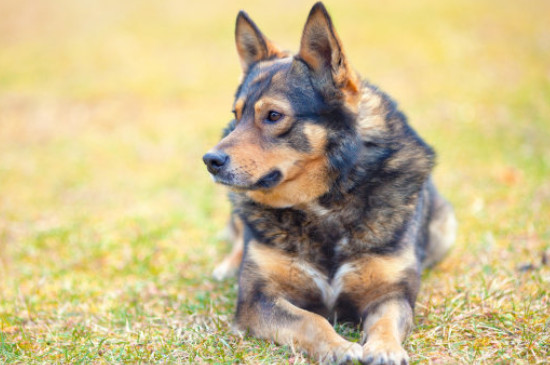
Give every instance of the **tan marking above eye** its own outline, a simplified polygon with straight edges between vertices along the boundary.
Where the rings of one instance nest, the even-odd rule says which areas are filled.
[[[241,119],[245,102],[246,101],[242,98],[241,98],[237,100],[234,105],[234,111],[236,119],[239,120]]]

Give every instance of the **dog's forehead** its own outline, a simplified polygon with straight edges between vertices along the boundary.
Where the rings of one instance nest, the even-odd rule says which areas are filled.
[[[291,66],[292,60],[291,57],[287,58],[262,61],[255,64],[245,76],[243,81],[237,93],[237,98],[250,98],[256,93],[263,92],[279,80],[285,77]]]
[[[292,57],[262,61],[253,66],[245,76],[236,94],[235,103],[235,109],[237,109],[254,104],[263,97],[270,95],[271,96],[282,97],[292,104],[296,112],[305,107],[310,108],[316,103],[316,94],[309,79],[310,76],[306,66]]]

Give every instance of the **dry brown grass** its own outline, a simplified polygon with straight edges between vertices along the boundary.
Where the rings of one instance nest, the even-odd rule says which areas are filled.
[[[232,3],[176,1],[82,1],[24,2],[0,1],[0,317],[0,362],[31,363],[196,362],[305,363],[309,360],[287,348],[231,333],[230,326],[236,292],[235,280],[215,284],[210,278],[211,270],[229,248],[217,236],[224,225],[228,209],[223,190],[212,185],[199,157],[218,139],[221,128],[230,117],[230,104],[240,71],[233,45],[234,15],[244,7],[270,37],[288,47],[296,47],[310,3],[298,1]],[[545,1],[412,2],[402,0],[390,2],[326,2],[354,66],[397,99],[415,127],[440,152],[435,181],[454,204],[461,224],[457,247],[443,264],[426,275],[418,302],[417,327],[406,345],[415,363],[545,363],[550,355],[550,268],[540,264],[542,252],[550,248],[550,102],[550,52],[549,3]],[[359,334],[354,329],[339,327],[340,332],[358,340]]]

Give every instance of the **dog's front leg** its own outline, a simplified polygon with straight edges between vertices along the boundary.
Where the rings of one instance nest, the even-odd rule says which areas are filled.
[[[320,360],[339,363],[351,360],[360,360],[363,356],[363,349],[359,344],[350,342],[341,337],[324,317],[300,308],[281,298],[271,298],[262,293],[255,293],[254,298],[239,302],[236,321],[239,328],[253,335],[274,341],[280,344],[295,346],[300,350],[304,350],[311,356]]]
[[[220,281],[230,277],[236,274],[238,270],[242,260],[244,249],[244,226],[242,220],[234,213],[232,213],[229,224],[226,229],[227,235],[227,239],[233,243],[233,246],[230,254],[224,258],[224,260],[217,266],[213,272],[214,279]]]
[[[408,356],[402,345],[413,324],[413,311],[408,301],[403,298],[392,298],[381,302],[374,303],[365,309],[364,316],[364,323],[363,328],[366,335],[366,342],[363,347],[364,351],[364,361],[369,364],[393,364],[397,365],[408,364]]]
[[[363,348],[358,344],[347,341],[336,332],[327,319],[319,314],[325,311],[321,292],[307,265],[291,253],[250,240],[248,244],[242,265],[239,280],[239,296],[237,305],[236,322],[238,328],[253,335],[305,350],[310,356],[324,361],[341,362],[349,360],[360,360],[363,355]]]

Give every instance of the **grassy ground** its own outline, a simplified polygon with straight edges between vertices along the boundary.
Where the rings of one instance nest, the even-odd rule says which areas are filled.
[[[224,225],[228,209],[223,189],[212,184],[199,158],[218,139],[221,128],[230,117],[232,95],[240,72],[233,43],[234,18],[239,8],[245,8],[271,38],[295,50],[311,2],[284,0],[279,2],[169,1],[0,1],[0,264],[0,363],[123,363],[186,363],[190,362],[305,363],[309,360],[287,348],[230,333],[237,281],[217,283],[210,279],[210,271],[230,248],[217,235]],[[434,271],[426,274],[417,305],[416,329],[406,344],[414,363],[544,363],[550,355],[550,268],[540,264],[542,253],[550,248],[550,40],[548,1],[354,1],[326,1],[354,67],[397,99],[415,127],[440,153],[435,178],[441,190],[454,204],[460,221],[460,233],[454,253]],[[358,339],[356,330],[340,326],[340,332]]]

